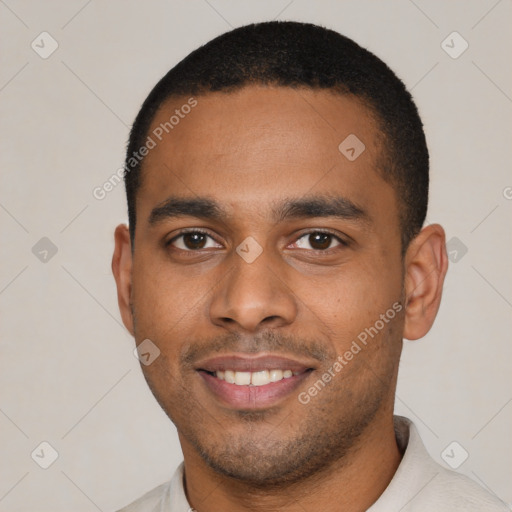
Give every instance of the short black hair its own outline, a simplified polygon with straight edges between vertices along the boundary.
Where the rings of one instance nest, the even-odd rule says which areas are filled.
[[[133,246],[136,223],[136,195],[141,182],[143,159],[133,157],[145,145],[151,124],[162,103],[171,97],[194,96],[220,91],[231,92],[248,85],[260,85],[318,89],[330,89],[343,95],[353,95],[363,101],[377,122],[382,136],[382,152],[378,164],[380,175],[393,186],[397,197],[401,231],[402,255],[410,242],[421,229],[427,213],[429,177],[429,156],[422,124],[416,105],[403,83],[383,61],[350,39],[332,30],[312,24],[286,21],[272,21],[243,26],[221,35],[192,52],[167,73],[156,85],[145,100],[136,118],[130,133],[125,164],[125,179],[131,240]]]

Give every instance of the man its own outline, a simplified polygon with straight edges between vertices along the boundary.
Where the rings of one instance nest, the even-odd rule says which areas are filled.
[[[219,37],[187,56],[156,85],[139,112],[130,135],[125,173],[130,225],[116,228],[113,267],[123,322],[136,339],[146,380],[160,405],[176,425],[185,461],[171,479],[122,511],[222,512],[258,510],[303,511],[380,511],[507,510],[503,504],[469,479],[439,466],[427,454],[411,421],[392,415],[402,339],[421,339],[432,326],[439,307],[447,264],[444,229],[436,223],[423,227],[428,201],[428,152],[418,111],[403,84],[381,60],[340,34],[313,25],[290,22],[271,22],[242,27]]]

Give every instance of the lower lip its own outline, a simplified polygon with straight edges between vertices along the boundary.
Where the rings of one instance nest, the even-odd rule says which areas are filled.
[[[238,385],[226,382],[204,371],[199,371],[200,374],[210,391],[220,399],[224,404],[237,409],[248,409],[252,410],[263,409],[276,404],[280,400],[289,395],[298,388],[301,383],[308,377],[311,372],[307,371],[279,381],[260,386]]]

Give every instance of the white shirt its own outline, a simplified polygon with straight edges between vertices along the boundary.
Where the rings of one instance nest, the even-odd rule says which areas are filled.
[[[472,480],[463,475],[444,468],[433,460],[427,452],[413,423],[407,418],[395,416],[394,420],[397,443],[401,450],[405,450],[402,460],[392,480],[384,492],[366,512],[470,512],[483,511],[490,512],[501,512],[510,511],[507,505],[485,490]],[[185,494],[183,484],[183,462],[176,470],[171,480],[157,487],[118,512],[188,512],[192,511]]]

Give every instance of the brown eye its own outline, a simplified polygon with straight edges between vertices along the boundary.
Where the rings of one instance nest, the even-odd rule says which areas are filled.
[[[341,245],[345,245],[343,241],[336,236],[330,233],[322,232],[316,231],[318,232],[313,232],[304,234],[296,241],[295,245],[301,249],[326,250]]]
[[[329,248],[332,240],[332,236],[328,234],[324,233],[309,234],[309,242],[311,246],[315,249],[319,249],[321,250]]]
[[[166,244],[185,251],[195,251],[206,248],[217,248],[220,246],[208,234],[201,231],[191,231],[189,232],[181,233]]]
[[[183,236],[183,242],[186,247],[191,250],[203,248],[206,242],[206,236],[202,233],[188,233]]]

